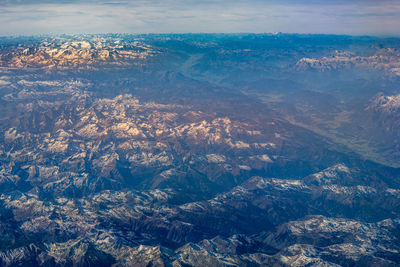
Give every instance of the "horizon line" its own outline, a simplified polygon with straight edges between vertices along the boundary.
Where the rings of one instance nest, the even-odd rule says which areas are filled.
[[[276,36],[283,35],[316,36],[328,36],[355,37],[382,38],[386,39],[395,38],[400,38],[400,34],[398,35],[380,34],[357,34],[335,33],[313,33],[281,32],[152,32],[138,33],[116,32],[105,32],[103,33],[40,33],[28,35],[22,34],[0,35],[0,38],[14,38],[35,37],[68,36],[80,36],[89,35],[93,36],[98,35],[129,35],[133,36],[146,35],[206,35],[261,35]]]

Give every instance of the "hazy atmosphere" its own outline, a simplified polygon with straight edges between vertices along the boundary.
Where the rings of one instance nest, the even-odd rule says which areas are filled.
[[[0,0],[0,267],[26,266],[123,267],[160,266],[189,267],[242,267],[271,266],[278,267],[329,266],[396,267],[400,263],[400,1],[290,0],[286,1],[238,0],[166,0],[110,1]]]
[[[398,35],[400,11],[399,5],[394,1],[304,1],[230,0],[207,0],[203,1],[165,0],[109,1],[93,0],[81,1],[22,0],[18,1],[0,1],[0,36],[17,35],[75,33],[153,33],[222,32],[253,32],[320,33],[366,35]]]

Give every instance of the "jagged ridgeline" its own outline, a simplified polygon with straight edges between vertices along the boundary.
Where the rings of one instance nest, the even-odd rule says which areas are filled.
[[[400,262],[400,39],[322,35],[252,34],[199,34],[129,35],[112,34],[108,35],[77,35],[0,38],[0,266],[355,266],[398,266]]]
[[[21,69],[40,68],[49,69],[56,68],[60,69],[77,68],[84,68],[95,67],[92,65],[115,65],[136,64],[153,55],[156,51],[142,41],[142,38],[118,38],[118,35],[93,35],[89,36],[70,36],[27,38],[22,37],[11,39],[6,38],[2,40],[2,48],[0,61],[0,65],[8,68]]]

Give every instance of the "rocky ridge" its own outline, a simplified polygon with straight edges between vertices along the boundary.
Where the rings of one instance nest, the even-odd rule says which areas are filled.
[[[400,53],[398,49],[390,48],[389,48],[376,51],[375,55],[367,56],[358,55],[353,52],[347,51],[337,51],[333,55],[316,58],[301,58],[296,64],[296,70],[305,70],[312,69],[323,72],[344,69],[354,67],[363,67],[371,69],[379,69],[384,70],[391,76],[400,76]]]

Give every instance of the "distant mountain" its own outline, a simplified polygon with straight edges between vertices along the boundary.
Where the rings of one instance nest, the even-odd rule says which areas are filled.
[[[0,65],[9,68],[25,69],[32,68],[39,68],[50,69],[55,68],[59,69],[80,68],[88,68],[88,66],[109,64],[116,65],[132,64],[140,62],[157,52],[152,50],[151,47],[140,41],[139,39],[126,41],[120,38],[112,38],[105,36],[94,36],[87,38],[76,37],[78,38],[63,36],[65,37],[47,38],[39,38],[28,43],[17,43],[14,45],[8,45],[0,52]]]

